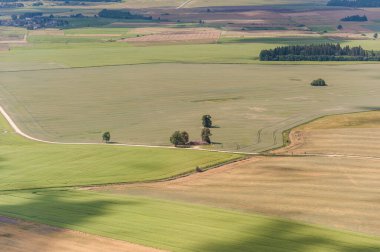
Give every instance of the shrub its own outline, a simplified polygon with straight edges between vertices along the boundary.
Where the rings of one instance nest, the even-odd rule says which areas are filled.
[[[103,142],[104,140],[107,144],[110,140],[111,138],[110,132],[104,132],[102,136]]]
[[[174,145],[177,146],[182,145],[186,145],[189,141],[189,134],[185,131],[181,132],[179,131],[175,131],[170,138],[170,142]]]
[[[311,82],[311,85],[314,86],[327,86],[327,84],[324,79],[318,78],[320,79],[317,79]]]

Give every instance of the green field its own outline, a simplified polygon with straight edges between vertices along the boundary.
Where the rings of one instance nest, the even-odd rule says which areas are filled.
[[[181,173],[193,171],[196,166],[205,167],[232,159],[241,157],[240,155],[187,150],[173,149],[144,148],[104,145],[63,145],[39,143],[27,140],[15,134],[2,117],[0,123],[0,178],[0,190],[5,190],[83,185],[152,180],[171,177]]]
[[[15,48],[10,51],[0,52],[1,58],[0,65],[2,71],[6,70],[47,68],[47,64],[54,65],[57,67],[82,67],[112,65],[131,64],[184,62],[185,63],[257,63],[259,54],[262,49],[277,46],[272,44],[210,44],[192,45],[132,46],[125,43],[115,42],[111,43],[81,43],[63,44],[65,37],[61,37],[60,43],[49,43],[54,41],[55,37],[51,36],[49,41],[49,37],[43,37],[48,44],[36,44],[31,47],[21,47]]]
[[[206,207],[144,198],[83,192],[65,191],[38,191],[20,193],[14,192],[0,195],[0,214],[72,229],[158,248],[176,251],[264,251],[272,252],[289,251],[336,251],[347,252],[370,251],[374,252],[380,250],[380,240],[377,238],[337,231],[251,214],[246,214]]]
[[[258,58],[261,50],[268,49],[284,44],[294,44],[294,39],[285,38],[281,40],[277,38],[256,39],[255,43],[222,43],[224,42],[237,41],[232,39],[221,39],[222,44],[205,44],[171,45],[132,46],[126,43],[116,42],[108,42],[98,43],[102,41],[112,40],[112,37],[82,37],[48,36],[44,35],[42,36],[31,36],[28,40],[36,43],[31,46],[25,47],[16,47],[9,51],[0,51],[1,60],[0,63],[1,71],[14,70],[43,69],[54,67],[82,67],[112,65],[134,64],[171,63],[208,63],[259,64]],[[380,50],[380,40],[362,40],[358,41],[345,41],[343,45],[362,45],[365,49],[372,50]],[[313,41],[309,39],[300,39],[301,42],[309,44]],[[315,41],[323,42],[330,41],[322,38],[315,38]],[[267,64],[288,64],[285,62],[278,63],[264,63]],[[340,62],[336,64],[350,64],[347,62]],[[307,64],[307,62],[303,62],[299,64]],[[130,34],[127,36],[134,36],[136,35]]]
[[[137,144],[169,145],[169,136],[176,130],[187,130],[192,140],[199,140],[201,128],[201,115],[212,114],[214,122],[219,128],[212,129],[212,140],[218,143],[213,148],[253,152],[282,146],[282,131],[286,129],[323,115],[365,110],[379,107],[380,77],[377,64],[341,65],[269,65],[207,64],[142,64],[138,65],[35,71],[0,72],[1,83],[0,87],[1,103],[22,129],[31,135],[43,139],[74,142],[99,142],[101,133],[109,129],[115,141],[124,143]],[[317,78],[324,78],[330,85],[325,88],[314,88],[310,86],[310,81]]]

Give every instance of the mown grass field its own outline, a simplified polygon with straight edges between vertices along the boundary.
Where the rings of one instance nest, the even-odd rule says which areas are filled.
[[[175,251],[269,251],[273,252],[286,251],[378,251],[380,247],[380,240],[376,238],[301,224],[284,220],[275,219],[252,214],[245,214],[212,208],[152,199],[84,192],[64,191],[38,191],[18,193],[14,192],[0,195],[0,214],[72,229],[131,242],[148,246]]]
[[[128,64],[135,64],[171,62],[198,63],[257,63],[259,53],[264,48],[271,48],[276,45],[270,44],[239,44],[227,45],[215,44],[193,45],[132,46],[125,43],[118,42],[108,43],[81,43],[65,44],[61,42],[66,38],[62,36],[59,43],[43,44],[36,44],[32,47],[15,48],[8,52],[0,52],[2,59],[0,63],[2,70],[33,69],[38,68],[47,68],[47,64],[53,64],[57,67],[81,67]],[[42,39],[49,39],[47,36]],[[51,37],[53,41],[56,37]]]
[[[214,148],[252,152],[270,149],[282,145],[282,131],[286,129],[323,115],[365,110],[379,108],[379,84],[378,64],[344,65],[258,65],[217,64],[143,64],[139,65],[34,71],[0,72],[0,87],[1,103],[21,128],[33,136],[44,139],[75,142],[99,142],[101,132],[110,130],[114,141],[133,144],[169,145],[169,136],[176,130],[187,130],[192,140],[200,140],[201,118],[203,114],[212,114],[215,125],[219,127],[212,130],[212,140],[217,143]],[[324,78],[330,85],[325,88],[315,88],[310,86],[310,82],[317,78]]]
[[[194,170],[196,166],[207,166],[232,159],[242,157],[239,155],[187,150],[171,149],[144,148],[103,145],[59,145],[40,143],[27,140],[15,134],[1,117],[0,124],[0,178],[0,190],[5,190],[83,185],[121,182],[144,181],[170,177],[175,175]]]
[[[229,39],[222,39],[220,44],[193,44],[134,46],[123,42],[103,42],[112,40],[112,37],[77,37],[45,35],[33,35],[27,39],[35,44],[25,47],[15,47],[8,51],[0,51],[1,59],[0,66],[2,71],[13,70],[46,69],[54,67],[83,67],[113,65],[134,64],[171,63],[204,63],[263,64],[289,64],[289,62],[267,62],[263,63],[259,61],[260,50],[273,48],[283,44],[294,44],[296,38],[285,38],[281,39],[277,38],[259,38],[251,42],[256,43],[245,43],[243,38],[242,43],[224,43],[232,41]],[[380,40],[362,40],[360,41],[344,41],[342,45],[360,45],[368,50],[380,50]],[[304,39],[300,38],[301,43],[313,43],[313,39]],[[315,38],[316,42],[329,41],[321,38]],[[337,62],[334,64],[353,64],[349,62]],[[326,64],[322,62],[311,62],[314,64]],[[299,64],[310,64],[307,62],[300,62]],[[128,36],[135,36],[135,34],[129,34]],[[290,62],[290,64],[297,64],[296,62]],[[75,35],[75,29],[73,34],[67,35]]]

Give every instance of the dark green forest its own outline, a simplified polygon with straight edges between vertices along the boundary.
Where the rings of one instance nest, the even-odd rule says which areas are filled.
[[[380,61],[380,54],[376,52],[372,51],[368,51],[364,49],[360,46],[356,47],[352,47],[346,46],[342,47],[340,44],[326,43],[328,44],[310,45],[283,46],[272,49],[266,50],[262,50],[260,54],[260,60],[263,61]]]
[[[329,6],[338,6],[355,7],[380,7],[380,0],[331,0],[326,4]]]

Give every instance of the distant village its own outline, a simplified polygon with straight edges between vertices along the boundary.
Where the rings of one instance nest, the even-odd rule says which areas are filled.
[[[36,13],[25,13],[21,15],[13,15],[12,14],[11,19],[5,20],[0,20],[0,26],[4,26],[23,27],[29,30],[34,30],[44,28],[52,28],[63,27],[68,26],[69,22],[65,20],[59,19],[58,19],[52,15],[47,16],[43,16],[43,13],[39,12],[34,12]]]

